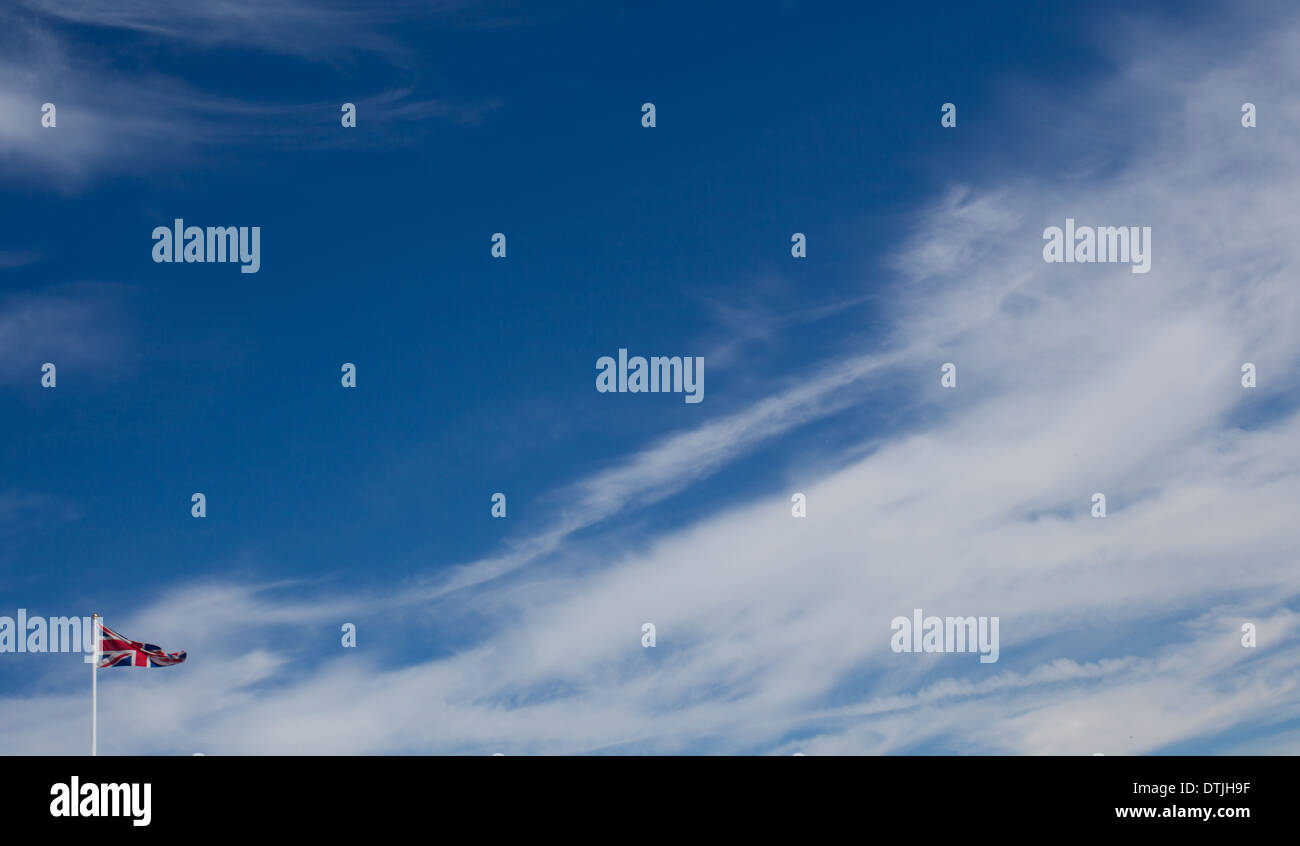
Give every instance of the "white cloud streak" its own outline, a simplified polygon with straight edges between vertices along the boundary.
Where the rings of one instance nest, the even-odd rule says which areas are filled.
[[[206,151],[233,144],[290,145],[298,149],[348,145],[395,146],[413,142],[411,130],[431,120],[472,125],[497,106],[496,102],[462,103],[422,96],[408,84],[397,84],[375,92],[356,91],[349,96],[370,130],[346,135],[339,132],[341,102],[253,102],[209,94],[199,83],[181,81],[151,69],[147,51],[140,50],[136,70],[123,70],[110,50],[69,32],[67,22],[143,32],[182,43],[237,43],[246,48],[282,49],[293,57],[331,53],[333,43],[347,41],[353,48],[382,47],[367,15],[356,10],[307,4],[216,3],[187,6],[168,3],[73,4],[43,0],[29,3],[30,10],[0,9],[0,154],[9,180],[42,180],[64,193],[74,193],[101,174],[141,168],[169,168],[194,160]],[[48,102],[56,107],[56,126],[42,126],[42,105]]]
[[[1116,80],[1092,96],[1110,106],[1126,85],[1170,92],[1129,160],[1071,179],[956,189],[922,216],[913,241],[898,254],[897,329],[891,350],[828,365],[737,414],[679,433],[568,489],[574,508],[516,552],[399,595],[282,604],[237,583],[166,597],[122,625],[192,650],[192,665],[113,685],[100,718],[122,724],[106,752],[307,753],[450,752],[454,753],[715,752],[899,753],[921,749],[1021,754],[1128,754],[1282,724],[1300,715],[1298,624],[1300,525],[1300,419],[1293,409],[1300,348],[1300,249],[1298,112],[1279,105],[1255,131],[1238,126],[1240,101],[1282,104],[1300,81],[1300,31],[1291,20],[1233,66],[1172,76],[1152,52],[1129,58]],[[876,441],[863,457],[815,479],[790,466],[790,486],[660,536],[631,553],[619,545],[616,519],[674,494],[774,437],[797,442],[799,425],[862,407],[887,383],[914,385],[920,411],[916,427]],[[317,659],[336,639],[273,654],[256,644],[271,631],[341,618],[358,608],[379,626],[385,609],[453,620],[473,611],[485,621],[471,646],[411,664],[383,668],[360,648]],[[1065,219],[1154,227],[1154,268],[1142,277],[1121,266],[1044,264],[1040,231]],[[889,650],[889,620],[919,607],[938,615],[999,615],[1002,660],[982,666],[974,655],[898,655]],[[84,697],[71,689],[1,699],[0,750],[79,753],[67,727],[83,723]],[[937,384],[940,361],[959,364],[959,388],[946,392]],[[1260,388],[1242,389],[1237,368],[1248,359],[1259,366]],[[788,494],[808,493],[808,519],[790,518]],[[1109,517],[1089,517],[1092,492],[1107,493]],[[1240,623],[1258,624],[1259,647],[1240,646]],[[659,647],[640,648],[640,624],[657,624]],[[1086,121],[1083,100],[1057,119]],[[581,544],[576,531],[604,528]],[[1164,49],[1196,50],[1186,38]],[[1289,410],[1264,417],[1269,402]]]

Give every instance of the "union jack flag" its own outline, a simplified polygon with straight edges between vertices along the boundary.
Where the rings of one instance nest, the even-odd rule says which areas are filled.
[[[169,653],[165,652],[157,645],[133,641],[123,637],[99,622],[100,654],[97,668],[118,667],[163,667],[181,663],[186,660],[187,653],[183,651]]]

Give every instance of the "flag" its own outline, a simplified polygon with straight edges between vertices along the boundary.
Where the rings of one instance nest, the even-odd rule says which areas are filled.
[[[157,645],[133,641],[123,637],[99,622],[99,630],[96,634],[100,636],[98,668],[117,667],[161,667],[174,665],[185,661],[187,656],[185,651],[166,653]]]

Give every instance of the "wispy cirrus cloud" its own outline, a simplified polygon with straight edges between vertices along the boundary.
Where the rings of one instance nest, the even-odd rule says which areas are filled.
[[[76,284],[60,286],[38,292],[18,292],[0,297],[0,359],[6,363],[0,370],[0,385],[39,384],[41,364],[47,361],[72,368],[99,368],[126,350],[128,343],[128,331],[122,308],[122,290],[120,286]]]
[[[389,41],[378,36],[374,26],[382,20],[400,20],[411,9],[285,3],[275,4],[226,3],[204,8],[151,3],[95,4],[35,2],[0,12],[0,49],[0,157],[11,180],[42,179],[65,192],[78,190],[96,175],[148,167],[174,167],[212,149],[232,144],[281,144],[308,149],[338,145],[395,146],[413,142],[411,131],[433,120],[471,126],[499,105],[496,101],[466,102],[420,95],[409,81],[398,81],[384,89],[349,94],[369,129],[341,138],[338,128],[341,102],[252,101],[211,93],[200,81],[179,79],[150,63],[151,46],[136,45],[137,61],[123,64],[115,53],[69,25],[127,29],[186,44],[228,44],[293,56],[330,55],[344,40],[354,49],[387,50]],[[41,126],[43,103],[56,106],[57,127]]]
[[[898,251],[892,340],[882,351],[825,362],[735,413],[674,434],[561,489],[568,509],[510,553],[392,593],[356,596],[324,588],[287,598],[241,582],[178,588],[122,620],[191,650],[192,665],[113,686],[100,719],[134,716],[105,752],[715,752],[1128,754],[1166,750],[1191,741],[1234,749],[1234,732],[1278,731],[1279,743],[1296,742],[1284,727],[1300,715],[1300,573],[1294,503],[1300,500],[1300,419],[1296,407],[1300,296],[1297,292],[1300,156],[1292,143],[1300,114],[1279,108],[1268,132],[1241,130],[1236,117],[1241,89],[1258,102],[1281,102],[1300,80],[1297,20],[1277,20],[1269,38],[1226,64],[1193,76],[1169,72],[1149,46],[1127,58],[1117,76],[1125,84],[1178,93],[1138,121],[1143,141],[1108,167],[996,186],[961,185],[918,213],[914,239]],[[860,433],[862,448],[830,473],[789,465],[787,485],[665,533],[630,541],[619,523],[816,420],[858,426],[864,411],[897,385],[911,386],[915,415],[905,431]],[[1153,271],[1137,277],[1122,266],[1044,264],[1041,230],[1066,218],[1153,226]],[[919,606],[928,613],[1001,617],[1001,661],[990,665],[969,654],[901,655],[889,650],[890,620]],[[0,750],[80,752],[65,726],[84,723],[85,699],[69,687],[5,699]],[[335,630],[345,618],[380,636],[374,651],[340,649]],[[274,654],[263,645],[287,625],[302,638]],[[1158,42],[1174,54],[1196,53],[1195,33]],[[940,389],[938,365],[949,360],[960,368],[956,390]],[[1092,492],[1106,492],[1111,512],[1103,521],[1089,515]],[[808,518],[790,517],[789,493],[807,493]],[[1238,367],[1257,363],[1260,387],[1243,389]],[[641,623],[657,624],[658,647],[640,647]],[[1259,646],[1241,646],[1241,623],[1256,623]],[[1090,95],[1113,105],[1118,90],[1106,83]]]
[[[476,7],[471,4],[446,0],[439,2],[392,2],[379,4],[336,0],[305,2],[301,0],[233,0],[204,4],[177,4],[159,0],[88,0],[22,0],[21,4],[32,16],[77,25],[127,31],[168,40],[212,47],[226,46],[299,56],[314,59],[335,54],[341,48],[393,53],[402,50],[400,41],[385,29],[416,19],[434,19],[456,13],[459,18]]]

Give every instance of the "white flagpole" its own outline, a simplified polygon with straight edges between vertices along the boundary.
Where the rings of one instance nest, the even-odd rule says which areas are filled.
[[[92,715],[91,738],[91,756],[97,756],[97,672],[100,650],[99,624],[100,618],[96,612],[92,617],[92,632],[94,647],[92,667]]]

